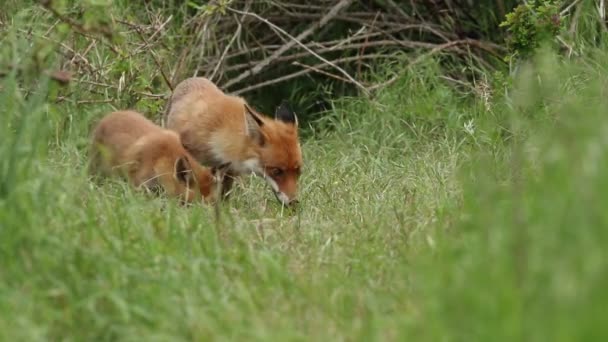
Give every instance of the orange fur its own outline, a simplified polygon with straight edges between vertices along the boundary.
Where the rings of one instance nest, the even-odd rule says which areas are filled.
[[[253,173],[266,179],[273,189],[279,200],[284,204],[289,204],[296,200],[299,174],[303,163],[297,128],[297,119],[294,113],[287,109],[279,109],[283,115],[276,114],[274,119],[253,111],[243,98],[226,94],[210,81],[204,78],[189,78],[177,85],[169,102],[167,113],[167,127],[178,132],[187,150],[202,164],[216,166],[230,162],[230,172],[235,175],[247,173]]]
[[[93,171],[101,174],[108,175],[119,173],[127,177],[134,186],[149,189],[160,187],[170,196],[179,197],[185,202],[189,203],[198,200],[202,197],[208,201],[212,201],[215,191],[215,180],[211,170],[200,165],[183,147],[178,134],[172,131],[164,129],[156,125],[137,112],[131,111],[120,111],[110,113],[98,123],[93,132],[92,160],[91,165]]]

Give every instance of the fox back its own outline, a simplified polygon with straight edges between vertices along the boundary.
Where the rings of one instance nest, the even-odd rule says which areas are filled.
[[[124,176],[136,187],[152,190],[161,189],[169,196],[181,198],[185,202],[192,202],[202,198],[208,201],[212,200],[215,193],[215,179],[211,170],[200,165],[183,147],[178,134],[172,131],[164,129],[154,124],[139,113],[132,111],[119,111],[110,113],[98,123],[93,132],[91,155],[91,171],[104,175],[120,174]]]
[[[237,174],[253,173],[265,179],[281,202],[286,205],[293,203],[297,196],[298,182],[303,162],[298,133],[298,124],[296,114],[284,103],[278,107],[274,119],[253,110],[243,98],[226,94],[208,79],[199,77],[186,79],[177,85],[169,101],[166,117],[167,128],[178,132],[186,149],[201,163],[214,166],[229,163],[232,173]]]

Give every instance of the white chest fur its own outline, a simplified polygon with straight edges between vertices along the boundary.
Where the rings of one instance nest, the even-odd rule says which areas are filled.
[[[236,173],[244,175],[253,173],[257,175],[262,175],[263,171],[258,160],[253,158],[242,161],[236,161],[231,163],[231,169]]]
[[[211,149],[215,160],[220,161],[223,163],[230,162],[232,171],[238,174],[244,175],[254,173],[260,176],[264,174],[258,158],[251,158],[243,160],[234,160],[239,159],[225,152],[221,141],[216,141],[212,140]]]

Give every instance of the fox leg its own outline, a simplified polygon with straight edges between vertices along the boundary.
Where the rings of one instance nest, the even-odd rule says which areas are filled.
[[[228,170],[224,175],[223,179],[222,180],[222,198],[227,200],[230,196],[232,187],[234,183],[235,178],[238,176],[234,171]]]
[[[230,161],[219,165],[211,167],[211,172],[218,182],[220,182],[220,200],[228,199],[231,191],[234,180],[237,175],[231,168]]]

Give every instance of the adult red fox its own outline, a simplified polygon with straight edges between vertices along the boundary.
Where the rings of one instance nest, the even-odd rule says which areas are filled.
[[[179,133],[185,148],[202,164],[213,166],[229,163],[231,175],[251,173],[264,178],[282,204],[289,205],[296,201],[298,182],[303,162],[298,135],[298,121],[294,112],[284,103],[277,108],[274,119],[260,114],[252,109],[243,98],[226,94],[207,78],[188,78],[177,85],[169,101],[166,122],[167,127]],[[232,184],[231,177],[227,177],[223,186],[224,190],[228,190]]]
[[[191,203],[202,198],[209,202],[213,200],[217,186],[212,170],[202,166],[184,149],[177,133],[162,128],[156,125],[137,112],[133,111],[117,111],[107,115],[98,123],[93,132],[91,155],[91,171],[104,175],[119,173],[127,177],[134,186],[152,190],[163,190],[167,195],[181,198],[182,202]]]

